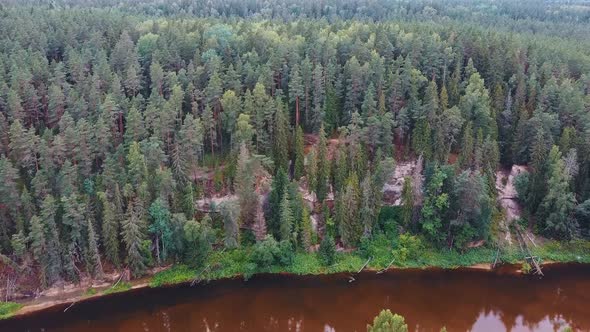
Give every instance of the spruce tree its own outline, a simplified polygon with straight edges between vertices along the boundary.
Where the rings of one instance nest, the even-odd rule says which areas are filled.
[[[300,126],[297,126],[294,142],[294,180],[299,180],[303,176],[305,171],[304,166],[305,159],[304,150],[304,142],[303,131]]]
[[[279,237],[280,241],[293,241],[293,233],[294,219],[291,204],[288,193],[285,187],[280,206],[280,218]]]

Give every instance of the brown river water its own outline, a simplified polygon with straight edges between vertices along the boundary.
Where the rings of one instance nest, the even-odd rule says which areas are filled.
[[[466,270],[415,270],[393,271],[378,275],[373,272],[363,272],[353,283],[348,283],[348,275],[314,276],[258,275],[247,281],[239,279],[218,281],[192,287],[187,285],[156,289],[144,289],[107,296],[77,303],[65,312],[66,304],[35,313],[0,322],[0,332],[25,331],[57,331],[72,332],[115,331],[119,332],[218,331],[366,331],[366,326],[381,309],[387,308],[404,316],[411,331],[438,331],[445,325],[448,331],[560,331],[565,324],[572,326],[575,331],[590,331],[590,266],[585,265],[546,267],[544,278],[515,275],[505,270],[493,272]]]

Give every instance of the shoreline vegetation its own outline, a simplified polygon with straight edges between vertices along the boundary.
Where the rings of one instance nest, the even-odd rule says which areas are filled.
[[[354,282],[354,276],[362,271],[380,273],[394,271],[418,269],[442,269],[446,270],[463,269],[480,271],[509,273],[517,275],[527,275],[525,261],[516,249],[505,251],[500,256],[500,264],[495,268],[491,267],[496,251],[490,248],[474,248],[464,253],[453,251],[424,250],[419,257],[415,257],[402,262],[398,261],[390,265],[392,254],[386,255],[387,249],[376,250],[375,255],[366,265],[368,259],[357,252],[336,252],[334,263],[328,266],[323,265],[317,253],[296,253],[291,265],[285,266],[274,265],[266,268],[260,268],[253,271],[245,264],[238,264],[247,256],[252,255],[250,248],[221,252],[216,252],[211,255],[204,267],[192,268],[184,264],[172,265],[149,276],[125,282],[119,281],[102,287],[74,287],[66,294],[58,294],[54,296],[44,296],[34,299],[21,299],[17,302],[0,302],[0,320],[38,312],[61,306],[66,310],[83,301],[113,294],[146,288],[155,288],[189,284],[197,286],[203,282],[243,278],[247,280],[257,274],[275,274],[297,276],[332,275],[350,273],[349,282]],[[584,241],[571,242],[573,243],[549,242],[531,250],[533,254],[543,257],[542,266],[560,264],[590,264],[590,242]]]

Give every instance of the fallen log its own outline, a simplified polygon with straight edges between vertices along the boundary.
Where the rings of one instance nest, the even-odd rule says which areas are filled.
[[[359,274],[368,264],[372,259],[372,257],[371,256],[359,270],[357,273],[353,274],[349,277],[349,283],[354,282],[356,279],[354,277],[355,274]]]
[[[391,261],[385,268],[378,271],[377,272],[376,274],[381,274],[388,270],[393,264],[395,260],[395,259],[394,257]]]

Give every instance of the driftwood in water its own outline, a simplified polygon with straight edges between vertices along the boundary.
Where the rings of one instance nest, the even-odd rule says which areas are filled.
[[[395,260],[395,258],[393,258],[389,264],[383,269],[380,270],[375,273],[380,274],[381,274],[388,270],[393,264]]]
[[[349,283],[352,282],[354,282],[356,279],[354,277],[355,274],[359,274],[368,264],[372,259],[372,257],[371,256],[359,270],[357,273],[353,274],[349,277]]]
[[[515,231],[516,229],[517,239],[521,249],[525,256],[525,261],[532,266],[533,269],[532,272],[537,275],[544,276],[544,275],[541,269],[540,260],[538,257],[532,255],[528,247],[518,224],[516,224]]]
[[[200,283],[203,280],[199,277],[202,275],[211,268],[211,264],[207,264],[200,272],[196,274],[194,279],[191,282],[191,286],[193,286]],[[220,252],[221,254],[225,252],[225,248]]]
[[[493,262],[491,266],[491,269],[494,269],[496,266],[498,262],[499,256],[499,252],[500,248],[497,248],[496,254]]]

